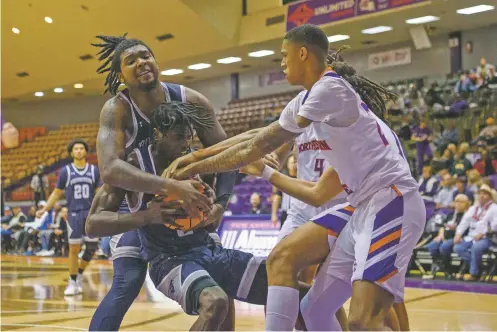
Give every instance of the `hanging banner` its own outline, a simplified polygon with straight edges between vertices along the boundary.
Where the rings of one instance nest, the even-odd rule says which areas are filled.
[[[402,65],[406,65],[411,63],[411,48],[408,47],[406,48],[391,50],[383,52],[373,53],[368,56],[368,69],[371,70],[382,68]]]
[[[410,5],[430,1],[428,0],[308,0],[288,5],[286,19],[287,17],[286,32],[297,26],[304,24],[324,25],[358,16],[368,15],[380,12]]]

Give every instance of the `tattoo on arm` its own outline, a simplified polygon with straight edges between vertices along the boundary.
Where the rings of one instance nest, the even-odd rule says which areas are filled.
[[[278,122],[274,123],[263,129],[252,139],[246,142],[240,143],[217,155],[200,162],[193,164],[191,170],[191,174],[202,174],[218,172],[224,172],[238,169],[261,158],[266,154],[271,152],[283,144],[295,138],[298,134],[286,130],[281,127]]]

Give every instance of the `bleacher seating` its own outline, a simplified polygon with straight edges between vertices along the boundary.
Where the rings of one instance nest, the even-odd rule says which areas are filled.
[[[52,130],[47,133],[46,128],[29,128],[29,130],[20,130],[23,134],[20,147],[10,150],[4,152],[2,156],[2,176],[4,179],[4,187],[14,184],[28,177],[32,176],[36,170],[37,165],[43,165],[47,167],[57,162],[68,158],[67,145],[70,140],[79,137],[86,139],[91,149],[94,149],[96,142],[96,137],[98,129],[98,123],[88,123],[86,124],[80,124],[64,125],[56,130]]]

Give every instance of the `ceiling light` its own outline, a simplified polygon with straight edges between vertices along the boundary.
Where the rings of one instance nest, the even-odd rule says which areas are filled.
[[[53,23],[53,19],[50,17],[46,17],[44,18],[45,22],[50,24]]]
[[[205,69],[211,67],[211,65],[206,63],[200,63],[196,64],[188,66],[188,69],[194,70],[198,70]]]
[[[459,9],[456,11],[458,14],[469,15],[492,10],[496,7],[489,5],[478,5],[476,6],[471,7],[460,9]]]
[[[232,63],[239,62],[242,60],[240,57],[228,57],[220,59],[219,60],[218,58],[217,63],[224,64],[228,64]]]
[[[20,33],[20,30],[18,28],[14,27],[13,26],[12,31],[13,33],[18,34]]]
[[[83,84],[79,83],[75,83],[77,84],[74,84],[74,88],[79,89],[83,88],[84,87]]]
[[[248,54],[251,57],[262,57],[272,55],[276,52],[269,50],[262,50],[258,51],[252,52]]]
[[[56,93],[62,93],[64,90],[61,88],[55,88],[53,91]]]
[[[440,20],[440,18],[435,16],[429,15],[430,16],[426,16],[414,18],[406,20],[406,23],[409,24],[423,24]]]
[[[348,35],[333,35],[328,37],[328,42],[331,43],[345,40],[350,39],[350,36]]]
[[[34,96],[35,95],[37,97],[43,97],[44,95],[44,93],[42,92],[35,92]]]
[[[180,74],[184,72],[183,70],[179,69],[169,69],[161,72],[162,75],[171,76]]]
[[[362,33],[365,34],[376,34],[385,32],[393,30],[393,28],[389,26],[379,26],[375,27],[362,30]]]

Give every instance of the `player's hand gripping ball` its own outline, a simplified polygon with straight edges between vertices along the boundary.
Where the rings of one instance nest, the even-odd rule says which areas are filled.
[[[203,212],[205,211],[200,211],[200,217],[189,217],[183,209],[180,207],[177,209],[182,212],[180,214],[187,216],[185,217],[179,217],[174,219],[174,221],[170,219],[163,224],[172,230],[179,230],[187,232],[199,225],[200,223],[205,221],[208,217],[208,213]],[[202,186],[197,188],[199,192],[204,194],[208,197],[213,199],[215,195],[214,191],[198,177],[191,179],[202,183]],[[181,204],[177,197],[171,196],[173,195],[169,195],[165,197],[155,197],[163,200],[163,202],[169,204],[174,203]]]

